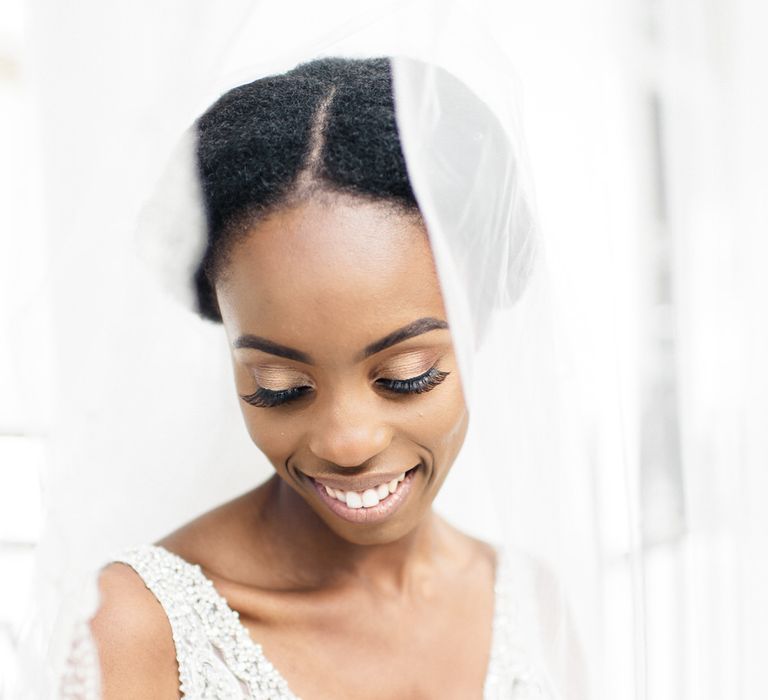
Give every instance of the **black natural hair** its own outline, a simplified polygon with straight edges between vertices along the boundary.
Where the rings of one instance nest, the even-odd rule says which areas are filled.
[[[342,194],[365,200],[384,203],[406,213],[419,213],[409,179],[396,125],[390,60],[386,58],[362,59],[325,58],[303,64],[284,74],[266,77],[228,91],[197,120],[197,158],[207,223],[207,248],[195,275],[198,312],[209,320],[222,321],[213,286],[234,242],[260,219],[279,208],[318,193]]]

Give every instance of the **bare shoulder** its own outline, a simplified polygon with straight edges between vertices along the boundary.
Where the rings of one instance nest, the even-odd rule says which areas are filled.
[[[159,602],[145,586],[142,580],[128,565],[114,562],[103,569],[99,577],[100,607],[91,622],[91,629],[99,654],[102,677],[102,696],[104,700],[125,700],[151,697],[159,700],[180,698],[177,662],[170,624]]]
[[[270,496],[268,490],[273,479],[206,512],[162,538],[155,543],[190,563],[200,565],[209,577],[215,575],[239,581],[253,581],[256,571],[267,572],[270,568],[266,559],[271,551],[270,538],[263,526],[261,516],[264,501]]]

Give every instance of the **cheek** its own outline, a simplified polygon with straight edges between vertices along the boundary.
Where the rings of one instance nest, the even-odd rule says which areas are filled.
[[[452,396],[421,403],[391,417],[397,426],[394,437],[404,437],[408,440],[425,446],[439,458],[455,456],[463,443],[467,431],[468,413],[462,395]],[[244,404],[241,408],[247,430],[253,443],[276,467],[283,464],[288,457],[299,449],[304,433],[303,421],[279,416],[279,412],[273,412],[269,409],[255,409]]]
[[[254,408],[244,404],[241,408],[247,430],[253,443],[267,458],[278,471],[282,471],[285,461],[296,449],[297,436],[292,428],[291,422],[275,416],[271,409],[265,408]]]
[[[406,422],[408,433],[414,441],[430,449],[443,467],[446,460],[451,462],[463,444],[466,435],[468,423],[468,412],[461,389],[456,381],[453,386],[445,385],[434,390],[434,396],[429,396],[426,401],[420,402]]]
[[[460,395],[456,401],[449,407],[442,411],[438,419],[441,425],[442,431],[438,443],[439,447],[451,461],[455,458],[463,444],[467,432],[468,422],[468,412],[462,396]]]
[[[295,442],[295,437],[290,430],[290,422],[280,417],[280,413],[268,408],[254,408],[238,398],[241,411],[247,431],[253,443],[269,460],[276,468],[284,463],[286,458],[290,453]],[[254,390],[255,386],[254,380],[250,372],[235,361],[233,364],[236,394],[241,395],[248,394]]]

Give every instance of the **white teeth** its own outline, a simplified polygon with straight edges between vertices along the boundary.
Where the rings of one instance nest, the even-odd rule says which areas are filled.
[[[378,503],[397,491],[399,483],[404,481],[406,472],[403,472],[395,478],[390,481],[368,489],[362,492],[352,491],[346,491],[321,484],[329,496],[346,504],[348,508],[356,509],[364,507],[369,508],[378,504]]]
[[[350,491],[345,494],[346,498],[345,499],[347,507],[354,509],[358,509],[363,507],[363,501],[361,496],[358,492]]]

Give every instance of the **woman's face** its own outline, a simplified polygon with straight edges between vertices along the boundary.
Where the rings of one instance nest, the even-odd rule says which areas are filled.
[[[381,206],[337,196],[328,201],[311,201],[281,210],[255,225],[245,240],[237,243],[215,287],[233,357],[236,384],[249,434],[282,478],[337,535],[357,544],[393,542],[412,530],[427,513],[464,440],[468,417],[440,290],[426,233],[419,219],[395,213]]]

